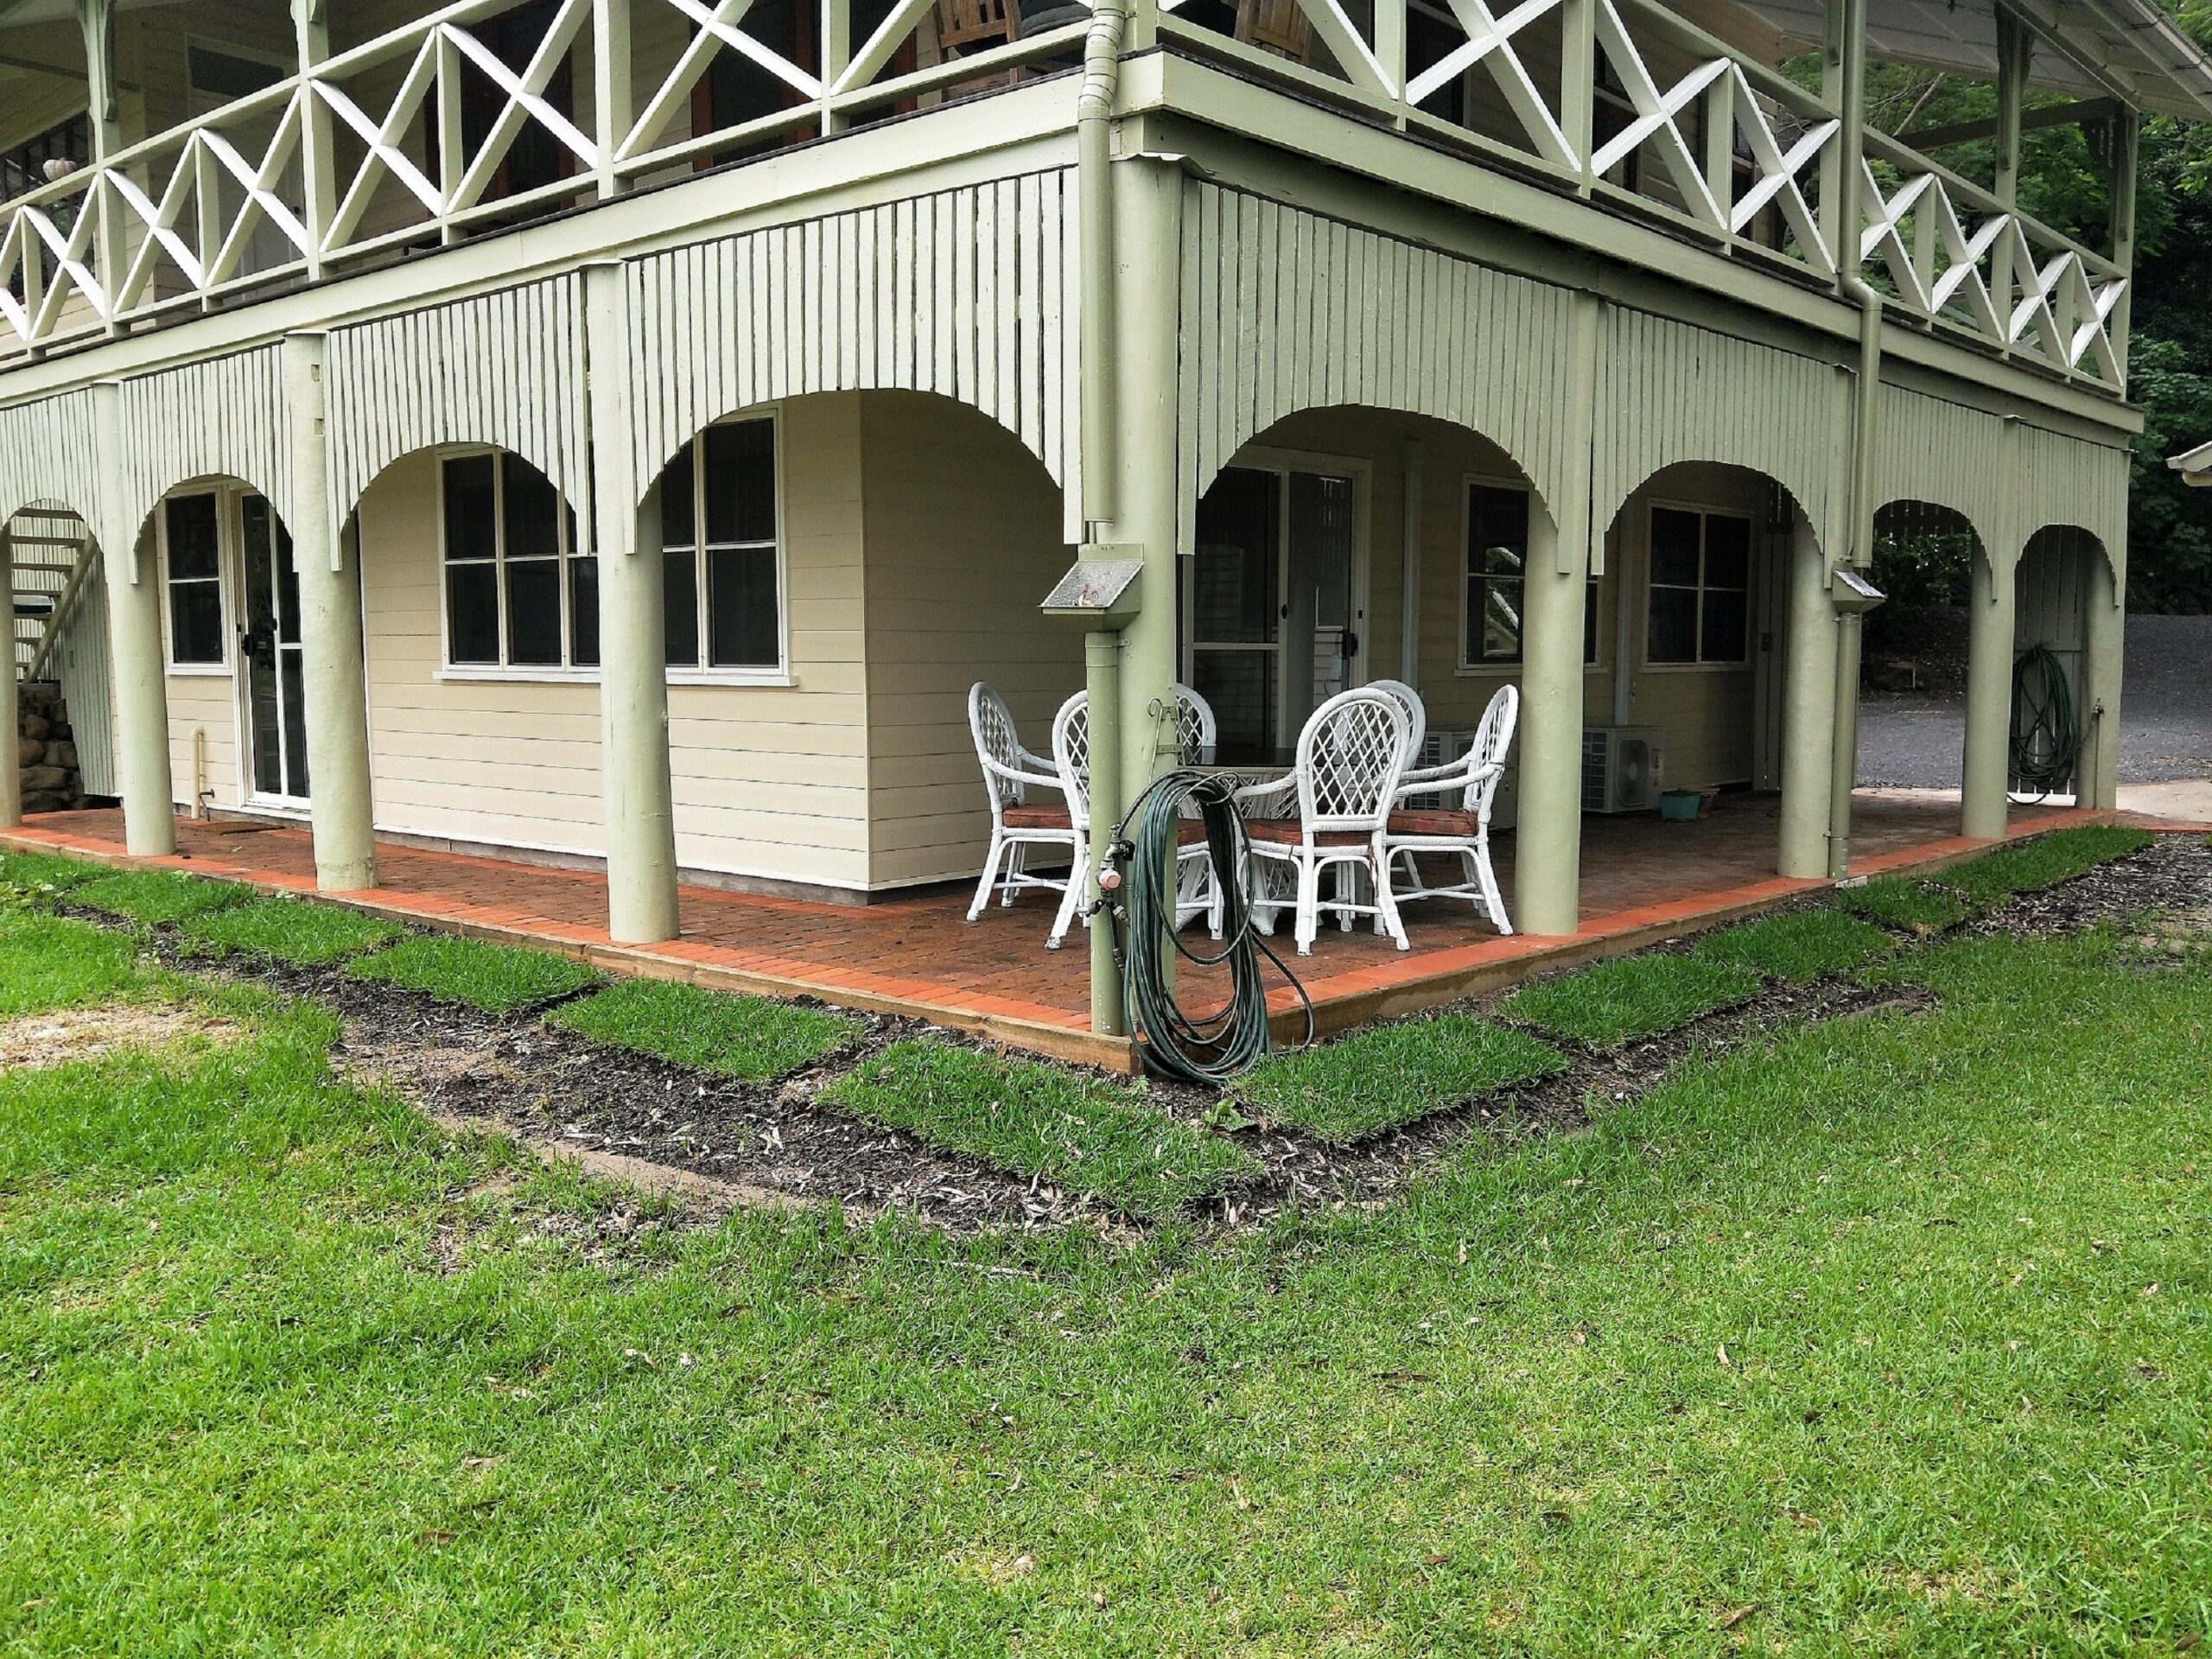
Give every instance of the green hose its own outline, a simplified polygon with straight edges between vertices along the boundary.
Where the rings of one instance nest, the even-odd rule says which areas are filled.
[[[2019,791],[2043,798],[2067,787],[2073,780],[2079,755],[2080,734],[2069,686],[2060,659],[2048,646],[2037,645],[2021,655],[2016,664],[2009,742],[2011,770]]]
[[[1307,1043],[1314,1035],[1313,1008],[1302,987],[1253,925],[1249,904],[1238,875],[1249,864],[1249,838],[1233,798],[1241,780],[1233,774],[1179,771],[1166,774],[1147,787],[1117,830],[1109,853],[1109,902],[1116,931],[1116,956],[1122,969],[1124,1002],[1149,1071],[1198,1085],[1218,1085],[1264,1058],[1270,1046],[1266,994],[1259,959],[1262,954],[1281,971],[1306,1007]],[[1198,804],[1223,900],[1223,938],[1217,951],[1204,955],[1185,944],[1176,925],[1179,897],[1177,857],[1185,801]],[[1165,938],[1185,960],[1200,966],[1229,965],[1231,995],[1219,1010],[1197,1017],[1185,1013],[1170,982],[1170,959],[1160,946]]]

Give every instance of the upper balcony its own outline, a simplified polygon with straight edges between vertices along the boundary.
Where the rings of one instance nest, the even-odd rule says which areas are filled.
[[[210,0],[21,0],[0,9],[0,368],[379,264],[897,118],[917,119],[1046,78],[1066,78],[1070,120],[1090,9],[1079,0],[470,0],[429,10],[400,1]],[[2212,67],[2144,0],[1135,0],[1126,48],[1233,77],[1239,86],[1554,195],[1587,245],[1604,249],[1624,217],[1751,269],[1755,284],[1847,300],[1860,276],[1902,316],[1936,334],[2114,398],[2123,394],[2137,114],[2212,112]],[[2105,194],[2057,224],[2023,210],[2023,149],[2087,134]],[[1970,118],[1882,130],[1887,106],[1932,88]],[[1870,90],[1853,111],[1849,20],[1861,17]],[[1176,113],[1234,127],[1236,112],[1211,105]]]

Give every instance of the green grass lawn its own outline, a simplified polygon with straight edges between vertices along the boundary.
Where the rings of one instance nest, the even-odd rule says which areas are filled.
[[[823,1091],[822,1098],[864,1116],[1010,1170],[1097,1195],[1141,1218],[1172,1219],[1192,1203],[1218,1193],[1256,1166],[1233,1143],[1167,1118],[1146,1104],[1140,1090],[1129,1085],[1106,1084],[1050,1064],[994,1056],[923,1038],[896,1043]]]
[[[385,950],[349,963],[346,972],[357,979],[390,983],[495,1014],[508,1013],[599,984],[604,976],[585,963],[549,952],[448,935],[414,935]]]
[[[262,954],[296,966],[325,966],[386,945],[404,936],[404,929],[389,920],[339,906],[281,896],[263,898],[192,918],[181,928],[189,944],[217,955],[242,950]]]
[[[1784,983],[1798,984],[1863,967],[1891,954],[1894,947],[1889,937],[1878,928],[1851,914],[1825,906],[1797,911],[1744,923],[1702,936],[1693,948],[1695,955],[1711,961],[1733,963]]]
[[[716,992],[678,982],[639,978],[620,981],[587,998],[564,1005],[549,1016],[552,1024],[594,1039],[647,1053],[697,1070],[748,1081],[765,1081],[787,1075],[855,1039],[863,1027],[847,1014],[759,997]]]
[[[1916,879],[1893,876],[1874,880],[1861,887],[1840,889],[1836,896],[1840,905],[1862,916],[1916,936],[1929,937],[1967,919],[1970,910],[1958,896]]]
[[[1560,1069],[1567,1062],[1558,1052],[1525,1033],[1488,1024],[1460,1013],[1360,1031],[1313,1048],[1274,1056],[1236,1082],[1235,1093],[1264,1122],[1300,1127],[1333,1141],[1350,1142]]]
[[[2212,1624],[2212,1356],[2203,1311],[2212,1284],[2212,958],[2151,966],[2106,936],[2050,942],[1959,938],[1894,963],[1941,994],[1936,1007],[1816,1026],[1682,1072],[1572,1135],[1471,1144],[1386,1210],[1310,1213],[1233,1236],[951,1236],[917,1225],[751,1210],[696,1230],[595,1231],[621,1194],[434,1128],[403,1103],[333,1079],[328,1014],[233,989],[199,991],[248,1027],[236,1046],[0,1075],[0,1649],[29,1654],[1067,1655],[2148,1654],[2178,1652]],[[10,918],[0,959],[5,1007],[152,989],[125,940],[52,918]]]
[[[251,899],[253,890],[241,884],[158,869],[107,870],[67,891],[69,899],[79,905],[146,925],[177,923],[204,916]]]
[[[2094,866],[2128,855],[2149,845],[2152,837],[2145,831],[2116,825],[2092,825],[2060,831],[2013,844],[1942,871],[1936,879],[1962,894],[1974,909],[1985,911],[2016,893],[2044,889],[2080,875]]]
[[[40,897],[66,893],[106,873],[105,867],[55,855],[0,849],[0,887],[27,896]]]
[[[1736,963],[1688,955],[1657,954],[1614,958],[1559,978],[1535,982],[1510,995],[1501,1006],[1502,1014],[1553,1035],[1593,1048],[1605,1049],[1677,1028],[1706,1014],[1749,999],[1762,988],[1758,975]]]

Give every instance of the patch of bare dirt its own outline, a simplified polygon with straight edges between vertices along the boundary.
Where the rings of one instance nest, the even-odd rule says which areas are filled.
[[[39,1070],[97,1058],[122,1049],[161,1050],[187,1043],[226,1045],[238,1039],[241,1030],[233,1021],[185,1007],[165,1004],[121,1004],[41,1013],[0,1023],[0,1070]]]

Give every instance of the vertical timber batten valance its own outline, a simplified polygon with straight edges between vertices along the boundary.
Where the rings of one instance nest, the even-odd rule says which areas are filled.
[[[590,521],[582,274],[570,274],[333,331],[328,337],[326,367],[332,502],[341,523],[379,473],[410,452],[442,444],[486,444],[512,451],[545,474],[585,523]]]
[[[1852,384],[1831,364],[1642,312],[1613,308],[1600,349],[1592,490],[1593,532],[1601,536],[1630,494],[1657,471],[1676,463],[1699,461],[1749,467],[1768,475],[1789,492],[1832,556],[1840,552],[1847,503],[1837,498],[1835,458],[1850,439]]]
[[[194,479],[219,475],[236,478],[266,494],[286,525],[297,524],[277,346],[269,346],[126,381],[121,388],[124,467],[118,511],[122,531],[135,536],[167,493]]]
[[[1075,199],[1065,170],[1056,169],[696,244],[634,261],[630,270],[635,423],[633,459],[641,494],[682,443],[703,425],[740,409],[808,393],[891,389],[936,393],[971,406],[1017,435],[1062,487],[1076,540],[1077,332]]]
[[[1563,290],[1220,186],[1192,181],[1186,188],[1183,248],[1179,477],[1181,547],[1192,550],[1197,499],[1239,448],[1279,420],[1305,409],[1341,404],[1385,408],[1450,421],[1471,429],[1508,453],[1554,512],[1577,471],[1566,450],[1570,296]]]
[[[103,545],[111,534],[113,492],[101,492],[94,448],[92,392],[82,391],[0,410],[0,525],[35,502],[51,502],[68,507],[82,517]]]

